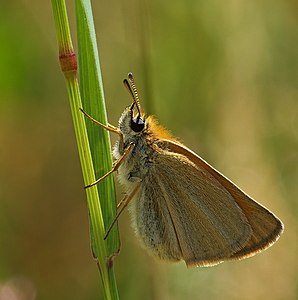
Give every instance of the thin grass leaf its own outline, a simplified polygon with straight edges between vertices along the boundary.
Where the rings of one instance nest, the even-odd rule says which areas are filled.
[[[78,44],[79,77],[80,79],[80,88],[83,106],[85,111],[103,124],[107,124],[107,118],[104,98],[104,94],[99,59],[93,17],[91,8],[91,4],[89,0],[76,0],[76,7]],[[89,138],[90,146],[95,172],[96,179],[107,173],[112,168],[111,147],[108,131],[90,121],[86,120],[87,129]],[[107,229],[115,217],[116,200],[113,176],[109,176],[103,181],[98,184],[98,189],[100,197],[102,210],[105,226]],[[116,223],[107,240],[109,252],[111,256],[119,250],[119,237]]]

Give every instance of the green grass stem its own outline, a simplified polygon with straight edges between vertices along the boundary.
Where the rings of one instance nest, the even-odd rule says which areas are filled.
[[[90,1],[76,1],[76,8],[79,45],[80,79],[81,84],[79,85],[77,77],[77,62],[71,39],[66,9],[65,1],[61,0],[52,0],[52,5],[58,41],[60,65],[65,77],[79,154],[85,186],[91,183],[100,175],[105,173],[111,168],[112,164],[109,136],[106,132],[90,123],[87,130],[85,122],[85,118],[78,108],[82,107],[101,122],[106,124],[106,116],[101,79],[99,61],[96,44]],[[91,243],[93,254],[99,268],[102,281],[105,299],[118,299],[118,294],[114,272],[111,258],[119,247],[118,231],[116,226],[107,241],[104,240],[105,231],[115,214],[115,198],[114,183],[112,177],[99,185],[99,192],[97,186],[86,189],[90,226]],[[84,101],[82,106],[80,88],[81,89]],[[90,64],[95,64],[94,68],[90,68]]]

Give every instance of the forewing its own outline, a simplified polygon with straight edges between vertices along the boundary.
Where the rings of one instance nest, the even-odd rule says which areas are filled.
[[[241,209],[248,221],[252,230],[252,234],[251,237],[244,247],[230,256],[230,259],[241,259],[249,257],[271,246],[279,237],[283,231],[283,224],[275,215],[254,200],[246,194],[232,182],[220,173],[192,151],[181,144],[167,140],[159,142],[161,147],[166,148],[174,153],[178,153],[186,157],[195,164],[198,168],[202,169],[212,177],[219,182],[220,185],[226,190]]]
[[[156,154],[154,158],[154,177],[151,178],[157,180],[154,184],[161,192],[162,198],[158,201],[164,201],[172,221],[182,253],[182,257],[188,266],[207,266],[217,264],[227,259],[237,252],[244,248],[251,236],[251,228],[244,214],[228,191],[212,176],[203,168],[193,163],[183,155],[160,149]]]

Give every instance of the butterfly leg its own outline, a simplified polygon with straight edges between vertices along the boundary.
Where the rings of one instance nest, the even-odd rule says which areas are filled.
[[[88,118],[93,122],[98,125],[99,125],[109,131],[116,133],[120,135],[122,135],[122,134],[119,128],[116,127],[110,124],[106,125],[105,125],[98,121],[93,118],[88,114],[81,108],[80,107],[80,111]]]
[[[119,135],[120,137],[120,144],[119,144],[122,149],[123,149],[124,145],[123,139],[123,135],[120,129],[108,123],[108,125],[105,125],[100,122],[96,120],[88,114],[81,108],[80,107],[80,111],[88,118],[93,122],[98,125],[102,127],[111,132],[113,132]]]
[[[116,161],[115,162],[111,170],[101,177],[94,182],[86,186],[85,185],[85,189],[93,186],[97,184],[104,179],[114,172],[117,171],[120,166],[127,157],[131,152],[134,146],[134,144],[132,143],[128,145],[128,146],[125,150],[121,157]]]
[[[120,203],[121,203],[121,207],[118,211],[116,216],[115,217],[113,221],[109,227],[105,235],[104,239],[106,239],[111,230],[113,226],[116,222],[118,219],[120,215],[130,202],[139,190],[141,186],[141,182],[139,182],[135,187],[130,194],[126,195],[117,206],[118,208]]]
[[[122,205],[125,201],[127,197],[127,195],[125,195],[117,205],[117,209],[121,208],[120,207],[121,205],[122,207]]]

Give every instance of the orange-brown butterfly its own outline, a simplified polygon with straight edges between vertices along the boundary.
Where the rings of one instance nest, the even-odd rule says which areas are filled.
[[[120,138],[114,147],[113,154],[116,160],[111,171],[87,187],[93,186],[117,170],[119,179],[126,189],[126,196],[118,205],[118,213],[107,234],[125,207],[131,202],[131,210],[133,225],[137,234],[147,249],[154,255],[161,259],[174,262],[184,260],[187,266],[212,266],[227,260],[242,259],[252,256],[269,247],[277,240],[283,231],[283,224],[275,215],[251,198],[233,183],[196,154],[174,138],[150,116],[146,117],[141,108],[132,73],[123,81],[133,98],[133,103],[125,109],[120,118],[118,128],[111,125],[104,125],[95,120],[82,110],[84,114],[94,122],[110,131],[118,134]]]

